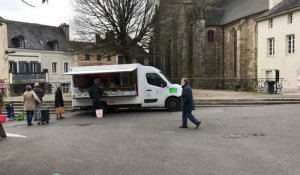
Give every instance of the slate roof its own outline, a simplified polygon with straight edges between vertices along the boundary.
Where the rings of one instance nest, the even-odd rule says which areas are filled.
[[[279,13],[283,12],[300,7],[300,0],[284,0],[278,4],[270,10],[265,13],[260,17],[259,18],[259,19],[264,18],[266,18],[270,16],[275,15]]]
[[[17,36],[23,36],[25,40],[25,49],[42,50],[47,50],[51,51],[52,50],[48,43],[46,42],[50,42],[56,40],[58,41],[58,51],[72,51],[72,49],[69,43],[66,38],[65,34],[62,28],[58,27],[44,25],[32,23],[19,22],[17,21],[4,20],[4,21],[7,25],[8,41],[8,47],[11,48],[18,48],[15,44],[12,39],[16,37]]]
[[[269,0],[222,0],[213,8],[207,8],[206,11],[207,25],[223,25],[236,21],[236,20],[262,12],[267,11],[269,7]]]
[[[209,26],[217,26],[221,24],[222,18],[224,11],[224,10],[220,8],[208,7],[205,9],[206,21],[206,25]]]

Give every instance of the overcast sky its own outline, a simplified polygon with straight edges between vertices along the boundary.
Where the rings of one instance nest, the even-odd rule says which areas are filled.
[[[11,20],[26,22],[36,23],[50,25],[54,26],[58,26],[62,23],[70,24],[72,17],[72,11],[71,7],[70,0],[48,0],[48,3],[42,4],[42,0],[27,0],[25,1],[35,6],[35,8],[27,5],[20,0],[0,0],[0,16],[6,19]]]

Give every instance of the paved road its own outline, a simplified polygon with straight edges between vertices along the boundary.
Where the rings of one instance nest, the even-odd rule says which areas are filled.
[[[195,130],[191,123],[189,129],[179,129],[180,119],[180,113],[170,113],[165,111],[139,112],[119,112],[106,115],[104,119],[95,119],[90,117],[88,113],[71,113],[62,121],[51,120],[50,126],[34,126],[29,128],[22,122],[10,122],[5,124],[6,133],[17,134],[27,137],[10,137],[0,142],[0,175],[42,175],[58,173],[62,175],[97,175],[101,174],[110,175],[194,175],[198,174],[205,175],[295,175],[300,174],[300,126],[299,105],[274,106],[261,106],[226,108],[199,108],[195,111],[196,115],[201,117],[203,124],[199,130]]]

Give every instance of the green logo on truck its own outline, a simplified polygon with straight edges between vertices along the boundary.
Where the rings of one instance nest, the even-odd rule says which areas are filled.
[[[169,93],[173,94],[171,93],[177,93],[177,88],[169,88]]]

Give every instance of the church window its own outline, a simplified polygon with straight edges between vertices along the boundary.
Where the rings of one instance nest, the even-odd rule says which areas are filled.
[[[231,63],[232,75],[233,77],[237,77],[237,33],[235,29],[232,29],[231,34],[231,61],[232,65]]]
[[[214,31],[213,30],[209,30],[207,33],[207,40],[209,43],[213,43],[214,41],[214,36],[215,38],[214,33]]]

